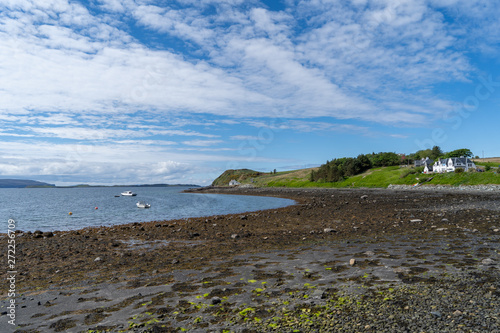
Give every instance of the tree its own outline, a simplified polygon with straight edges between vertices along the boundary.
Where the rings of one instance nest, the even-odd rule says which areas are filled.
[[[436,160],[443,155],[443,152],[439,146],[434,146],[431,151],[431,153],[429,157],[430,158],[434,160]]]
[[[358,155],[357,160],[359,161],[361,168],[361,172],[363,172],[371,168],[372,166],[372,164],[370,160],[366,155],[362,154],[360,155]]]
[[[465,157],[472,158],[473,154],[469,149],[463,148],[462,149],[458,149],[447,153],[445,156],[446,158],[455,157]]]

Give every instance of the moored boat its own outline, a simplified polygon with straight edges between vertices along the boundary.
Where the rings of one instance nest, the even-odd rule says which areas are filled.
[[[150,204],[140,201],[136,203],[137,207],[140,208],[149,208],[151,207]]]

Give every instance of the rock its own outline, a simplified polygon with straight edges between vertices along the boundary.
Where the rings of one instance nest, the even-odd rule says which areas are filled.
[[[335,229],[331,228],[326,228],[322,231],[324,231],[324,233],[335,233],[336,231]]]
[[[481,262],[482,265],[494,265],[495,263],[495,261],[494,260],[490,258],[485,258],[487,259],[483,259]]]
[[[359,198],[363,199],[367,199],[368,197],[368,195],[364,195]]]
[[[438,231],[444,231],[449,229],[447,228],[438,228],[434,230]]]
[[[221,303],[223,301],[218,297],[214,297],[213,299],[212,297],[211,303],[212,305],[216,305]]]
[[[96,257],[94,260],[94,262],[97,262],[102,260],[101,257]]]
[[[179,262],[179,260],[175,259],[174,259],[170,262],[173,264],[178,264]]]
[[[438,311],[431,311],[430,313],[436,317],[439,318],[442,316],[440,312]]]
[[[366,255],[369,256],[373,256],[376,254],[372,251],[367,251],[363,253]]]
[[[453,312],[454,317],[455,316],[459,316],[463,314],[460,310],[457,310]]]
[[[419,223],[424,221],[420,219],[419,219],[413,219],[409,221],[412,223]]]
[[[232,239],[236,239],[240,237],[238,234],[232,234],[231,237]]]
[[[356,259],[352,258],[354,259],[350,259],[349,264],[350,266],[354,266],[356,263]]]

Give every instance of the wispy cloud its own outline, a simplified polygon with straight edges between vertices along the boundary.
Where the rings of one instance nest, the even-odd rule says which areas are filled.
[[[204,147],[216,145],[223,142],[224,141],[218,140],[188,140],[190,141],[185,141],[181,142],[185,145],[192,146],[199,146]]]

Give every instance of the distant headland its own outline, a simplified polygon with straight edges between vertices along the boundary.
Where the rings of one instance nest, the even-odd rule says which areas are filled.
[[[20,179],[0,179],[0,188],[70,188],[93,187],[173,187],[178,186],[187,187],[199,187],[199,185],[191,184],[146,184],[124,185],[93,185],[83,184],[67,186],[57,186],[53,184],[32,180]]]

